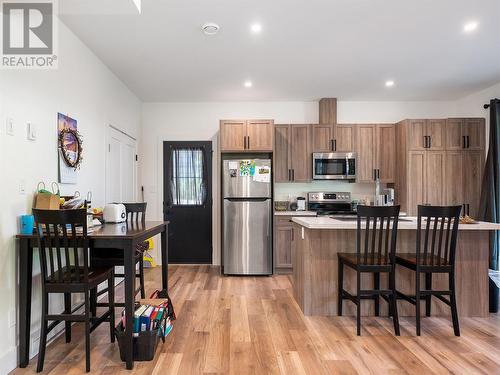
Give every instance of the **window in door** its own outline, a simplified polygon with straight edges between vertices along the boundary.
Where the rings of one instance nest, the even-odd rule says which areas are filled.
[[[189,148],[187,149],[172,149],[171,162],[170,166],[171,170],[170,190],[171,194],[171,204],[175,206],[199,206],[205,204],[206,198],[206,169],[203,149]]]

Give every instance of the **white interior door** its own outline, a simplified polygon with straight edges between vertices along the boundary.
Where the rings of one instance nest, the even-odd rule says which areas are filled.
[[[137,184],[136,157],[136,140],[133,138],[109,126],[108,132],[107,143],[106,174],[106,203],[117,202],[135,202],[137,199],[136,188]]]

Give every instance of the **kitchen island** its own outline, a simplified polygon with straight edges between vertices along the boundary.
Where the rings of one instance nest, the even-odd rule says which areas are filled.
[[[294,217],[292,220],[294,224],[293,285],[294,297],[305,315],[315,315],[332,316],[337,315],[337,252],[356,252],[356,232],[357,222],[354,218],[335,219],[327,217]],[[489,315],[488,293],[489,231],[500,230],[500,224],[478,222],[474,224],[460,224],[458,237],[456,259],[456,289],[459,317],[485,317]],[[417,221],[415,217],[400,218],[398,226],[397,253],[415,253]],[[414,294],[414,272],[398,266],[396,272],[396,288],[405,294]],[[356,272],[346,266],[344,273],[344,288],[354,294],[356,285]],[[450,308],[433,297],[432,308],[432,315],[450,315]],[[432,287],[436,290],[448,289],[447,276],[438,274],[433,277]],[[404,301],[398,301],[398,309],[400,316],[411,316],[415,314],[415,307]],[[362,302],[362,315],[374,315],[374,303],[368,300]],[[372,274],[363,274],[361,280],[362,288],[369,288],[373,286]],[[343,315],[355,315],[355,304],[345,301]],[[386,303],[381,303],[381,315],[387,315],[388,307]],[[381,288],[388,286],[386,275],[381,274]]]

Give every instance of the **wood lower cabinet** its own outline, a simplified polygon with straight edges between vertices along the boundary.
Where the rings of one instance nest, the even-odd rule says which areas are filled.
[[[272,152],[274,143],[274,124],[272,120],[220,120],[220,148],[221,152]]]
[[[307,124],[290,124],[282,125],[280,124],[275,126],[275,135],[274,170],[275,182],[309,182],[312,177],[311,125]]]
[[[293,227],[290,222],[289,225],[280,225],[276,226],[275,231],[275,246],[274,250],[275,254],[275,269],[279,272],[291,272],[293,268],[292,263],[292,255],[293,231]]]

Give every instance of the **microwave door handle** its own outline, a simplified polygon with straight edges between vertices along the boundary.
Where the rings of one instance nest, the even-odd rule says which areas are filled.
[[[346,178],[348,178],[349,174],[349,160],[347,156],[346,157]]]

